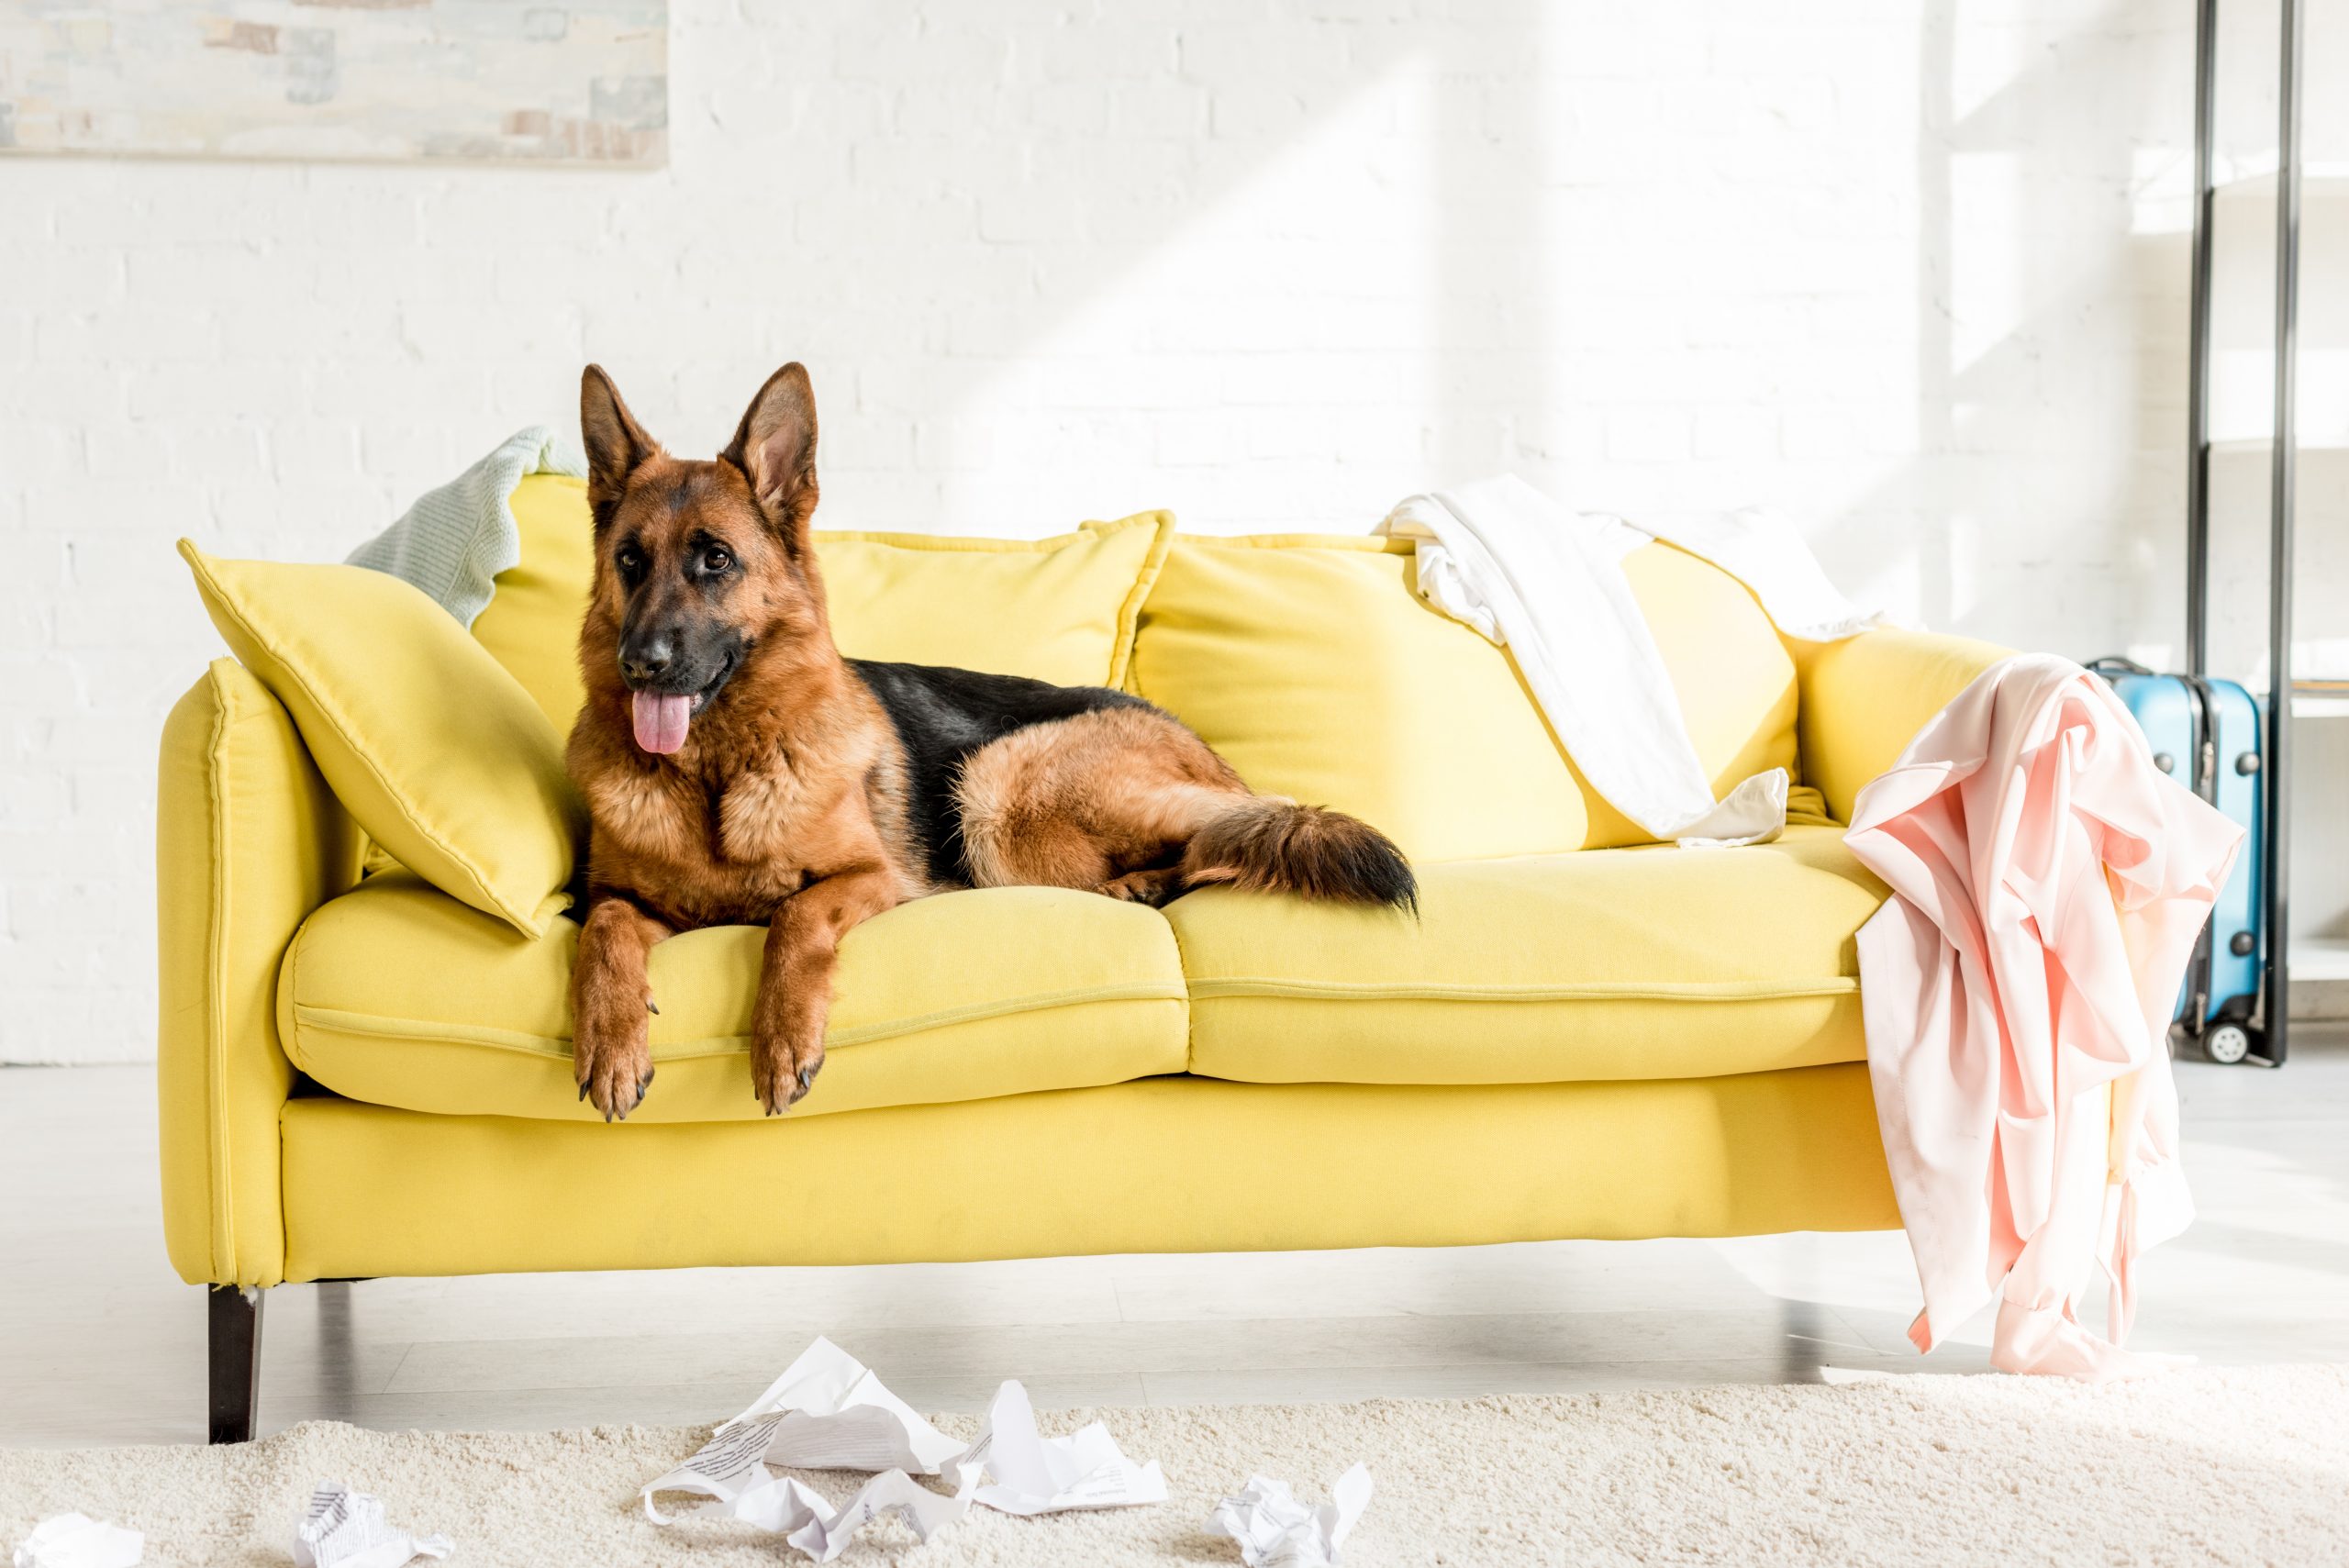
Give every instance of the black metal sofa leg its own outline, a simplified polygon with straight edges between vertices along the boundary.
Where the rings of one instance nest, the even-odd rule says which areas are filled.
[[[215,1285],[208,1288],[209,1441],[214,1444],[245,1442],[253,1438],[257,1400],[262,1291],[232,1285]]]

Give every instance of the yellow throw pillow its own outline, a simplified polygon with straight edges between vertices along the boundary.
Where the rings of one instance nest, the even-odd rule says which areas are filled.
[[[1131,687],[1182,717],[1222,752],[1254,787],[1353,812],[1389,833],[1413,859],[1430,862],[1645,843],[1650,837],[1592,792],[1559,746],[1506,651],[1424,603],[1415,592],[1410,542],[1353,536],[1179,537],[1142,611]],[[1664,545],[1649,545],[1623,562],[1677,687],[1693,741],[1718,793],[1761,768],[1795,763],[1796,670],[1765,615],[1742,586],[1708,564]]]
[[[183,539],[179,544],[212,619],[233,652],[286,706],[326,781],[366,833],[403,863],[448,894],[536,938],[566,905],[575,847],[584,830],[584,809],[565,774],[560,739],[527,692],[440,606],[405,581],[358,566],[214,560]]]
[[[1036,541],[818,530],[816,539],[837,643],[851,657],[953,665],[1070,684],[1119,684],[1124,680],[1139,614],[1174,537],[1172,514],[1152,511]],[[593,567],[592,528],[582,480],[537,474],[522,479],[509,501],[522,537],[522,562],[497,578],[495,597],[473,624],[473,636],[523,684],[562,734],[573,724],[584,696],[575,650]]]

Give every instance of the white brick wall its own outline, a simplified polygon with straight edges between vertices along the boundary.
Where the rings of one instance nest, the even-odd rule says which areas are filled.
[[[684,450],[714,450],[764,373],[795,355],[811,365],[824,416],[828,523],[1035,534],[1147,506],[1172,506],[1194,529],[1365,528],[1403,492],[1507,465],[1580,504],[1639,510],[1765,501],[1794,510],[1845,585],[1954,628],[2082,655],[2174,635],[2183,379],[2183,206],[2145,196],[2176,171],[2189,125],[2188,8],[2137,0],[1500,3],[1497,0],[1013,0],[981,7],[837,0],[673,0],[672,163],[661,172],[0,160],[0,1060],[136,1060],[152,1050],[151,786],[160,718],[217,646],[169,545],[182,532],[224,552],[335,559],[425,488],[522,423],[569,417],[581,361],[603,361],[651,426]]]

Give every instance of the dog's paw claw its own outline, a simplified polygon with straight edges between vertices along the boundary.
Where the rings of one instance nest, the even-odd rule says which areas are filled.
[[[654,1015],[659,1015],[661,1011],[655,1000],[648,996],[646,1003],[646,1006],[649,1013]]]
[[[642,1103],[656,1073],[639,1025],[632,1038],[624,1032],[616,1039],[601,1029],[590,1029],[574,1049],[574,1074],[581,1101],[593,1106],[607,1123],[625,1119]]]

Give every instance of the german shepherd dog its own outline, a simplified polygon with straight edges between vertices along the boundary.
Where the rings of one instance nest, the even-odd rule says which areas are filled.
[[[810,525],[818,501],[816,408],[807,374],[792,362],[768,379],[715,462],[676,460],[644,432],[600,366],[584,371],[581,406],[596,564],[578,648],[586,695],[567,763],[592,812],[587,900],[573,982],[576,1084],[608,1122],[637,1107],[650,1085],[648,950],[673,932],[720,923],[767,924],[750,1051],[753,1090],[770,1116],[805,1095],[821,1064],[837,947],[851,929],[902,902],[948,889],[1019,884],[1067,887],[1156,906],[1190,888],[1214,883],[1364,905],[1415,907],[1415,878],[1394,843],[1355,817],[1252,792],[1228,764],[1180,721],[1135,695],[950,668],[844,659],[834,647]]]

